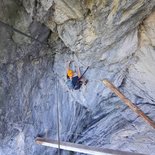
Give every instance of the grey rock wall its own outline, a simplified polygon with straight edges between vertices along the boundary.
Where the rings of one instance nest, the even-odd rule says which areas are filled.
[[[61,140],[93,146],[105,148],[109,148],[154,155],[155,153],[155,131],[140,118],[135,114],[116,96],[107,88],[101,83],[104,78],[108,79],[118,87],[129,99],[136,104],[150,117],[155,121],[155,105],[154,86],[155,82],[154,78],[155,72],[154,62],[155,52],[155,12],[154,8],[155,4],[154,0],[125,1],[117,0],[119,1],[86,0],[82,1],[72,0],[43,0],[28,1],[16,0],[3,0],[0,4],[0,20],[5,22],[41,41],[42,43],[33,40],[15,32],[8,28],[0,25],[0,127],[0,155],[19,155],[58,154],[56,149],[44,147],[36,144],[34,139],[38,136],[56,139],[58,135],[57,128],[57,106],[59,106],[59,118]],[[88,84],[79,90],[73,91],[69,90],[66,85],[66,61],[73,60],[80,68],[83,73],[89,64],[90,68],[84,76],[89,80]],[[60,154],[69,155],[74,153],[62,150]],[[75,69],[75,64],[73,63],[71,68]]]

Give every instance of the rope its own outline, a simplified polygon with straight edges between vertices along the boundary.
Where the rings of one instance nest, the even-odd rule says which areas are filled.
[[[55,88],[57,96],[56,98],[57,110],[57,129],[58,137],[57,135],[58,143],[58,155],[60,155],[60,128],[59,119],[60,121],[59,114],[60,114],[59,105],[58,92],[58,84],[57,77],[55,78],[56,82],[56,90]]]
[[[38,42],[43,45],[49,47],[47,48],[51,48],[49,44],[44,42],[42,42],[39,40],[21,31],[6,23],[0,20],[0,26],[6,27],[7,28],[22,35],[33,40]]]

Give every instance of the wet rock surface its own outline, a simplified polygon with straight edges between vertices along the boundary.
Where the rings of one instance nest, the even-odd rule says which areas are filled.
[[[155,0],[121,1],[84,0],[86,1],[54,0],[47,1],[39,0],[34,1],[10,0],[5,0],[0,5],[0,20],[11,25],[36,39],[29,38],[17,33],[5,26],[0,24],[0,127],[0,155],[20,155],[57,154],[57,150],[35,144],[35,138],[38,136],[57,139],[57,105],[59,108],[60,138],[64,141],[99,147],[116,149],[153,155],[155,151],[155,130],[147,124],[135,114],[116,96],[107,88],[102,83],[102,79],[108,79],[124,93],[128,98],[145,112],[149,117],[155,121],[155,97],[154,93],[155,57],[155,12],[154,8],[155,4]],[[73,60],[78,65],[83,73],[89,64],[90,67],[85,76],[89,81],[87,85],[78,90],[72,91],[67,88],[66,83],[66,61]],[[74,153],[64,151],[60,153],[64,155],[69,155]],[[75,68],[74,62],[71,67]]]

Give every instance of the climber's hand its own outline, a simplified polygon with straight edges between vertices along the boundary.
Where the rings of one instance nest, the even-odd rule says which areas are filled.
[[[71,61],[67,61],[67,64],[70,64],[74,61],[72,59]]]

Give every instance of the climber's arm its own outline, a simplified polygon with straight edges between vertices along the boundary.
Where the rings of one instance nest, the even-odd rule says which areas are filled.
[[[81,76],[80,68],[76,65],[76,68],[79,79]]]
[[[71,61],[67,61],[66,71],[68,72],[68,70],[71,70],[70,65],[73,61],[72,59]]]
[[[68,61],[67,64],[66,69],[66,71],[67,73],[70,68],[70,65],[71,61]]]

